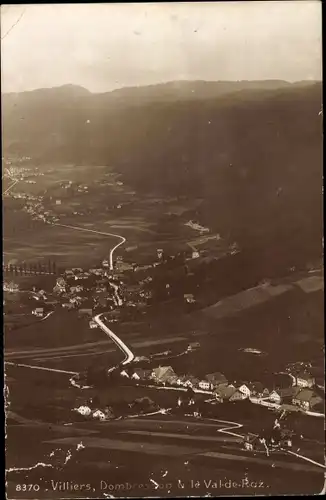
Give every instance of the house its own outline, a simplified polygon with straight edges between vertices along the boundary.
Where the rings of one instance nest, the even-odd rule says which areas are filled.
[[[77,274],[79,275],[74,275],[75,280],[88,279],[90,275],[88,272],[85,272],[81,273]]]
[[[18,292],[19,290],[19,285],[16,284],[12,282],[8,283],[4,282],[3,285],[3,290],[11,293]]]
[[[211,388],[211,383],[206,380],[201,380],[198,385],[199,385],[199,388],[203,390],[210,390]]]
[[[244,393],[242,392],[238,389],[236,389],[236,390],[231,396],[229,399],[230,402],[241,401],[248,398],[248,396]]]
[[[76,305],[80,305],[82,301],[81,297],[77,297],[79,296],[75,297],[71,297],[69,300],[70,303]]]
[[[256,444],[258,437],[259,436],[251,433],[249,433],[244,439],[244,448],[249,451],[254,451],[254,448]]]
[[[193,351],[199,348],[200,348],[200,343],[198,342],[192,342],[188,345],[187,350],[188,351]]]
[[[176,386],[174,385],[178,385],[178,383],[179,377],[176,375],[172,375],[174,376],[170,376],[167,380],[167,382],[171,385]]]
[[[295,376],[296,380],[296,385],[300,387],[306,387],[310,388],[314,386],[315,384],[315,378],[312,376],[307,372],[300,372],[299,374]]]
[[[62,307],[68,309],[72,309],[74,308],[74,304],[69,302],[70,303],[64,303],[63,302]]]
[[[105,414],[101,411],[100,410],[96,410],[93,414],[93,418],[94,418],[98,419],[102,421],[106,419],[106,418]]]
[[[106,259],[105,258],[102,262],[102,266],[106,268],[109,268],[110,265],[108,260]]]
[[[38,317],[43,317],[44,315],[44,309],[42,308],[37,308],[33,310],[32,313],[33,314]]]
[[[280,394],[279,391],[280,390],[273,390],[270,394],[268,399],[272,402],[277,404],[281,404],[282,399]]]
[[[249,397],[251,394],[251,392],[247,384],[244,383],[239,386],[238,386],[237,390],[245,396],[245,398]]]
[[[200,381],[197,377],[190,375],[188,378],[188,385],[186,381],[187,386],[193,388],[198,388],[199,386]]]
[[[151,378],[152,370],[150,369],[142,369],[142,373],[144,381],[145,380],[150,380]]]
[[[225,374],[223,374],[219,372],[215,372],[215,373],[208,374],[205,378],[211,383],[212,387],[216,388],[217,387],[220,385],[228,386],[228,381],[224,375]]]
[[[65,282],[64,278],[60,277],[58,278],[57,278],[56,282],[56,286],[59,288],[61,288],[65,290],[66,284],[66,280]]]
[[[188,303],[195,303],[196,301],[193,294],[184,294],[184,300]]]
[[[317,394],[312,390],[308,388],[303,388],[296,393],[292,400],[293,404],[298,406],[305,410],[311,411],[312,410],[317,406],[319,407],[323,402],[323,398]]]
[[[198,257],[200,256],[198,251],[197,250],[193,250],[195,251],[192,251],[192,259],[200,258]]]
[[[290,387],[288,388],[284,388],[273,390],[270,394],[268,398],[268,399],[277,404],[287,403],[291,402],[294,396],[298,391],[298,388],[294,387]]]
[[[75,273],[82,273],[83,271],[83,269],[79,267],[77,268],[72,268],[72,271]]]
[[[78,408],[75,409],[78,413],[84,416],[90,416],[91,414],[91,410],[88,406],[84,405],[83,405]]]
[[[178,376],[176,380],[176,384],[179,386],[184,386],[185,383],[187,379],[187,376],[185,375],[180,375],[182,376]]]
[[[163,257],[163,249],[157,249],[157,256],[160,261]]]
[[[91,329],[98,328],[98,324],[93,320],[91,320],[90,319],[89,326]]]
[[[90,273],[95,275],[99,276],[104,274],[104,270],[100,268],[93,268],[89,270]]]
[[[74,272],[73,274],[72,270],[65,270],[64,274],[66,277],[67,278],[74,277]]]
[[[133,265],[129,263],[120,261],[117,261],[116,266],[116,270],[117,268],[120,272],[127,271],[132,271],[133,269]]]
[[[263,386],[264,385],[260,382],[248,382],[250,383],[246,384],[249,390],[250,390],[250,394],[251,396],[260,397],[268,397],[269,393],[269,390]]]
[[[92,316],[93,314],[93,312],[91,308],[83,308],[78,310],[78,316]]]
[[[70,292],[73,293],[78,293],[82,291],[83,291],[83,286],[81,285],[76,285],[78,286],[74,286],[70,287]]]
[[[236,389],[232,384],[227,386],[223,385],[219,385],[214,391],[218,398],[219,398],[223,401],[229,400],[233,395],[233,394],[238,391]]]
[[[268,443],[272,449],[282,448],[286,448],[290,449],[292,446],[292,439],[294,432],[288,429],[284,428],[281,429],[279,422],[276,420],[273,428],[268,439],[267,437]]]
[[[131,379],[138,380],[149,380],[150,377],[152,372],[151,370],[148,370],[140,368],[136,368],[133,373],[131,377]]]
[[[175,375],[175,373],[171,366],[158,366],[160,367],[156,368],[152,371],[151,378],[152,378],[156,381],[161,383],[165,383],[170,377]]]
[[[249,451],[261,451],[266,452],[267,448],[265,439],[261,438],[257,435],[251,433],[247,433],[249,434],[244,438],[244,448]]]

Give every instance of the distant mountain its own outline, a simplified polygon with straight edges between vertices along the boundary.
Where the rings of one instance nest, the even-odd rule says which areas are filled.
[[[295,252],[304,255],[303,260],[320,256],[322,228],[322,118],[320,114],[322,99],[322,87],[320,82],[299,82],[294,84],[274,80],[265,82],[172,82],[155,86],[128,88],[102,94],[93,94],[80,87],[71,86],[14,94],[3,94],[3,152],[27,155],[44,162],[53,161],[111,165],[139,190],[196,197],[204,199],[197,216],[205,223],[247,247],[263,248],[271,252]]]
[[[18,99],[22,101],[31,99],[36,98],[51,98],[56,96],[67,97],[65,98],[78,97],[88,95],[91,93],[89,90],[81,86],[76,85],[72,84],[67,84],[57,87],[53,87],[41,88],[33,90],[21,92],[14,92],[4,93],[3,96],[7,99]]]

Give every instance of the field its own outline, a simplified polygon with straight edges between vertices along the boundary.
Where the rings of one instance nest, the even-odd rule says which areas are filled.
[[[38,321],[29,326],[6,335],[5,348],[5,356],[8,361],[71,371],[82,371],[90,365],[94,364],[102,366],[112,366],[123,360],[122,354],[115,345],[100,329],[89,329],[89,318],[78,318],[76,313],[59,309],[44,321]]]
[[[19,456],[14,456],[11,447],[8,456],[8,467],[29,467],[41,459],[49,467],[39,467],[26,472],[17,470],[8,473],[8,498],[35,498],[35,492],[24,493],[15,491],[16,484],[25,482],[39,484],[44,498],[62,498],[62,492],[53,489],[57,481],[81,485],[90,484],[87,497],[100,498],[106,493],[119,497],[160,496],[170,497],[195,495],[238,494],[272,494],[319,493],[323,486],[323,472],[315,467],[282,454],[268,458],[262,452],[253,456],[242,450],[232,438],[219,433],[223,428],[223,422],[202,422],[195,419],[155,416],[101,424],[95,423],[81,423],[74,427],[55,425],[45,427],[35,422],[16,423],[9,426],[7,430],[11,442],[24,441],[25,445]],[[253,485],[248,487],[248,479]],[[71,458],[63,465],[69,455]],[[69,497],[74,495],[69,490]]]
[[[178,370],[185,371],[202,370],[198,367],[205,367],[206,372],[219,371],[225,373],[229,380],[257,380],[266,375],[272,378],[272,374],[279,371],[283,371],[287,363],[295,361],[309,361],[323,373],[323,332],[323,292],[318,292],[307,294],[295,288],[285,294],[230,316],[219,318],[213,318],[204,311],[193,314],[193,329],[207,330],[210,334],[200,336],[201,349],[186,359],[181,357],[178,362]],[[245,351],[246,347],[261,351],[261,355]]]
[[[66,228],[33,221],[30,226],[26,225],[13,236],[8,237],[4,236],[4,257],[5,263],[14,261],[32,263],[44,261],[46,264],[49,258],[56,262],[58,267],[81,266],[89,266],[91,254],[93,264],[99,263],[102,259],[107,258],[113,243],[117,238],[80,231],[73,231]],[[15,225],[15,213],[10,218],[5,224]]]
[[[117,175],[107,167],[90,167],[75,165],[49,165],[38,168],[43,175],[35,177],[36,184],[31,184],[21,181],[13,188],[13,192],[22,192],[43,197],[44,210],[51,210],[59,217],[62,224],[78,226],[99,231],[117,233],[127,238],[126,245],[120,249],[126,260],[146,263],[156,257],[156,248],[162,248],[171,253],[189,249],[188,243],[197,238],[199,233],[184,225],[201,200],[184,200],[159,198],[152,196],[139,196],[127,186],[118,184]],[[56,260],[58,266],[81,265],[90,264],[90,254],[96,263],[106,257],[116,238],[84,232],[46,224],[41,221],[32,220],[29,215],[21,212],[23,201],[4,198],[4,252],[5,262],[16,260],[26,262],[50,258]],[[209,245],[222,254],[227,243],[221,241]],[[87,192],[78,192],[78,186],[87,186]],[[71,187],[65,188],[69,181],[73,183]],[[60,200],[61,204],[56,206],[56,200]]]

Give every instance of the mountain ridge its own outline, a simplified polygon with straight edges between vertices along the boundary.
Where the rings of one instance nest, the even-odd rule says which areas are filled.
[[[189,80],[185,79],[177,80],[170,80],[162,82],[144,85],[127,85],[109,90],[94,92],[81,85],[77,84],[68,83],[56,86],[48,87],[41,87],[33,89],[20,91],[14,91],[2,92],[3,96],[12,95],[16,95],[26,93],[31,93],[41,91],[47,91],[73,88],[82,90],[86,93],[96,95],[100,95],[138,89],[148,89],[152,88],[175,87],[187,85],[205,84],[210,85],[243,85],[250,86],[253,88],[264,86],[269,86],[273,87],[281,85],[281,86],[290,85],[294,86],[301,85],[308,85],[316,83],[322,83],[318,80],[301,80],[290,82],[290,81],[274,78],[276,79],[252,80]]]

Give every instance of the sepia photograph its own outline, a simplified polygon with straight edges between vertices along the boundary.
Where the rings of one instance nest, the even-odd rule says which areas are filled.
[[[3,307],[6,499],[29,500],[309,495],[325,494],[325,392],[323,184],[322,4],[319,0],[249,1],[50,4],[7,4],[1,6],[1,55]]]

